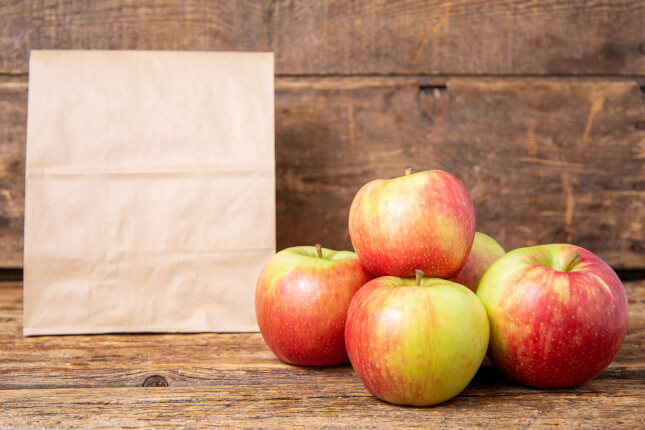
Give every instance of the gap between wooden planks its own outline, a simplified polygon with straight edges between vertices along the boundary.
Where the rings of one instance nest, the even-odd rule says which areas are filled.
[[[259,334],[217,334],[56,336],[25,338],[21,337],[22,285],[18,282],[0,283],[0,423],[1,427],[44,426],[66,427],[165,426],[169,427],[203,425],[254,427],[286,425],[314,428],[375,427],[403,426],[412,427],[498,427],[563,425],[579,428],[590,427],[637,428],[645,418],[645,280],[624,281],[630,304],[630,319],[626,340],[615,361],[595,379],[574,389],[551,391],[533,389],[510,382],[486,362],[467,389],[453,400],[434,408],[410,408],[393,406],[377,400],[367,393],[350,367],[312,368],[289,366],[278,361],[264,344]],[[170,387],[140,387],[152,375],[160,375]]]
[[[420,86],[428,89],[437,88],[441,89],[445,87],[448,81],[452,79],[468,79],[491,83],[502,80],[506,82],[532,81],[537,82],[578,82],[597,83],[620,82],[633,82],[640,86],[645,88],[645,76],[641,75],[625,76],[605,75],[576,76],[563,74],[559,75],[555,74],[546,76],[542,75],[501,75],[457,74],[446,75],[426,74],[393,75],[385,74],[353,74],[349,75],[337,74],[307,74],[303,75],[289,74],[275,74],[275,90],[305,90],[309,89],[322,90],[347,90],[374,87]],[[28,73],[6,74],[0,73],[0,92],[28,92]]]

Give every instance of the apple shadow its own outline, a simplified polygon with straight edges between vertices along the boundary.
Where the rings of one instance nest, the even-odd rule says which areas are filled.
[[[326,366],[316,366],[300,365],[289,363],[280,359],[276,357],[277,361],[291,368],[304,371],[310,371],[314,373],[319,373],[326,372],[332,370],[354,370],[349,362],[341,364]]]

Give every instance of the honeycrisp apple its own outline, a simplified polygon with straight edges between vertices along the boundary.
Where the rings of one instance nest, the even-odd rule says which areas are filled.
[[[473,244],[465,264],[456,276],[450,279],[451,280],[466,286],[475,292],[481,279],[485,272],[492,263],[505,254],[504,250],[499,243],[489,236],[480,232],[476,232],[474,238]]]
[[[453,397],[462,391],[472,379],[485,356],[489,338],[489,325],[485,310],[473,292],[462,285],[438,278],[422,278],[423,274],[420,270],[415,280],[390,276],[375,278],[362,287],[351,301],[345,332],[346,344],[351,363],[360,379],[370,393],[383,400],[396,404],[424,406],[440,403]]]
[[[448,278],[455,275],[464,264],[471,248],[475,231],[475,214],[471,199],[464,185],[452,175],[444,171],[434,170],[411,174],[408,168],[405,176],[387,180],[372,180],[359,190],[352,203],[349,216],[349,232],[353,246],[363,264],[373,276],[391,275],[413,277],[416,269],[423,270],[429,276]]]
[[[480,282],[477,294],[487,311],[491,326],[491,340],[488,353],[494,364],[509,377],[525,384],[542,388],[563,388],[576,386],[594,377],[609,365],[620,348],[626,332],[628,309],[626,294],[621,282],[613,270],[602,260],[588,250],[569,244],[552,244],[513,250],[498,260],[489,268]]]
[[[287,248],[277,253],[263,270],[256,287],[255,306],[257,321],[263,337],[271,350],[282,360],[291,364],[311,366],[323,366],[340,364],[348,362],[344,339],[344,328],[350,300],[358,289],[372,278],[360,263],[355,253],[347,251],[333,251],[316,245]]]

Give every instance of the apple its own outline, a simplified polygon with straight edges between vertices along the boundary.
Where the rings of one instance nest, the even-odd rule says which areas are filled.
[[[477,294],[487,311],[491,328],[491,339],[488,354],[494,364],[509,377],[524,384],[541,388],[566,388],[576,386],[594,377],[607,367],[616,355],[625,337],[628,315],[628,304],[624,287],[615,272],[600,258],[588,250],[570,244],[550,244],[513,250],[495,262],[484,275],[478,287]]]
[[[363,265],[373,276],[393,275],[413,278],[416,269],[423,270],[427,276],[446,278],[456,275],[466,261],[473,241],[475,230],[475,213],[471,199],[464,185],[451,174],[440,170],[425,171],[412,174],[408,168],[405,176],[387,180],[374,180],[361,187],[351,205],[349,217],[349,231],[352,244]]]
[[[424,406],[440,403],[459,394],[472,379],[485,356],[489,338],[489,325],[485,310],[474,293],[463,285],[437,278],[422,278],[424,272],[418,271],[416,279],[411,279],[388,276],[373,279],[361,288],[351,301],[345,331],[345,339],[350,361],[358,376],[369,392],[378,398],[394,404]]]
[[[474,238],[473,244],[465,264],[456,276],[449,280],[459,283],[466,286],[476,293],[480,281],[485,272],[492,263],[505,254],[504,250],[500,244],[492,238],[484,233],[476,232]]]
[[[348,359],[344,339],[344,329],[349,303],[356,291],[373,277],[364,269],[355,253],[347,251],[333,251],[316,245],[287,248],[277,253],[264,268],[256,285],[255,306],[257,321],[264,340],[277,357],[287,363],[306,366],[326,366],[346,363]]]

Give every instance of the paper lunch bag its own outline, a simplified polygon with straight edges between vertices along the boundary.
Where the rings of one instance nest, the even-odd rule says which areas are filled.
[[[275,183],[273,54],[267,53],[154,52],[149,51],[31,51],[29,78],[24,249],[24,335],[124,332],[232,332],[257,330],[253,300],[256,281],[263,267],[275,252]]]

